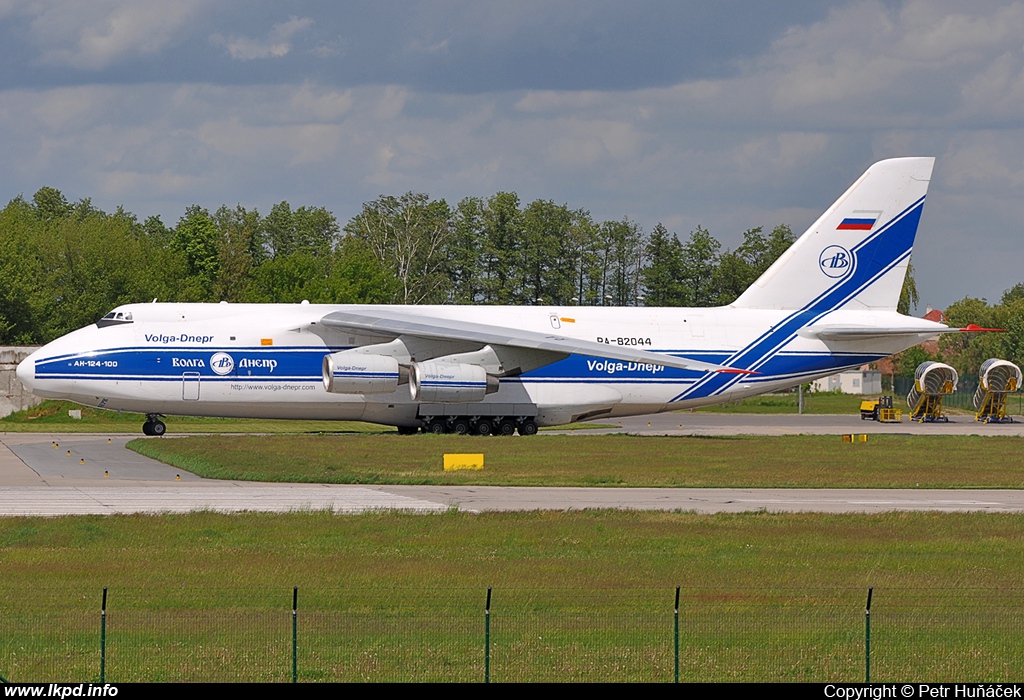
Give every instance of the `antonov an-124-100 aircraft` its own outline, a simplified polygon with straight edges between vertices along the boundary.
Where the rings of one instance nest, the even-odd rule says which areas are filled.
[[[16,375],[35,395],[148,415],[142,431],[151,436],[165,433],[164,415],[360,420],[395,426],[404,433],[534,434],[539,426],[658,412],[712,404],[785,388],[874,361],[942,333],[968,331],[899,314],[896,310],[935,159],[915,156],[874,163],[735,303],[717,308],[430,306],[142,303],[119,306],[97,322],[47,344],[20,363]]]

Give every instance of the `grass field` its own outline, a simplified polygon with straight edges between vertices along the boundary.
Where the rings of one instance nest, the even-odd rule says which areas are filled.
[[[46,401],[30,409],[13,413],[0,420],[0,432],[56,432],[71,433],[88,432],[141,433],[141,427],[145,420],[145,415],[91,408],[64,401]],[[378,432],[388,429],[381,426],[357,421],[306,421],[220,418],[170,416],[164,419],[170,433],[263,433]],[[74,419],[69,417],[68,410],[81,410],[82,419]]]
[[[51,432],[74,433],[108,432],[115,433],[141,433],[141,427],[145,420],[145,415],[85,407],[71,402],[48,400],[33,408],[13,413],[0,419],[0,432]],[[291,433],[298,434],[315,433],[396,433],[395,428],[360,421],[240,419],[181,416],[169,416],[164,418],[169,434],[216,433]],[[572,425],[573,429],[582,430],[614,426],[608,424],[588,423]],[[81,410],[82,417],[76,420],[68,415],[69,410]],[[558,430],[565,426],[545,427],[540,430]]]
[[[25,518],[0,519],[4,635],[0,636],[0,674],[11,680],[94,680],[98,677],[99,605],[102,587],[108,585],[107,680],[285,681],[291,672],[291,586],[299,586],[299,680],[482,680],[483,671],[483,608],[486,586],[492,586],[492,680],[671,680],[673,587],[681,586],[682,680],[854,681],[863,680],[863,609],[867,586],[874,586],[872,681],[1017,681],[1024,628],[1024,600],[1018,584],[1024,572],[1024,515],[906,513],[877,515],[750,514],[705,516],[685,513],[590,511],[471,515],[452,512],[429,516],[387,513],[340,517],[323,513]]]
[[[425,435],[406,437],[391,435],[295,436],[204,436],[167,439],[138,439],[127,443],[130,449],[208,478],[326,483],[555,486],[704,487],[1024,488],[1020,457],[1024,439],[1013,437],[949,436],[871,436],[868,443],[842,443],[839,436],[723,437],[651,437],[576,434],[507,439]],[[443,453],[481,451],[485,454],[484,470],[443,472]]]
[[[586,511],[418,515],[385,512],[343,517],[324,513],[131,516],[0,519],[1,676],[11,680],[98,680],[101,587],[108,586],[107,681],[285,681],[291,679],[291,586],[299,586],[299,679],[309,681],[475,681],[483,679],[483,603],[487,586],[493,586],[491,679],[497,681],[671,681],[674,586],[681,586],[681,681],[863,681],[864,603],[867,586],[874,586],[872,681],[1017,681],[1024,648],[1024,515],[907,513],[872,515],[659,513]],[[210,436],[132,441],[133,448],[211,477],[344,483],[531,484],[610,486],[818,486],[1023,488],[1019,438],[951,436],[872,436],[869,443],[843,444],[837,437],[711,438],[570,435],[486,440],[448,436],[402,437],[355,423],[344,435]],[[0,423],[48,431],[67,431],[66,405],[31,418],[25,414]],[[484,450],[487,462],[483,472],[442,472],[442,453]],[[85,410],[81,431],[137,431],[142,417],[91,415]],[[276,432],[248,421],[193,420],[213,432]],[[261,421],[295,433],[295,422]],[[177,432],[204,432],[175,424]]]
[[[696,412],[759,414],[797,414],[799,409],[797,393],[792,392],[773,394],[766,394],[745,399],[699,408]],[[804,392],[804,414],[837,414],[858,415],[860,403],[864,397],[857,395],[833,393],[829,392],[821,393]]]
[[[145,417],[139,414],[103,410],[62,401],[45,401],[38,406],[0,418],[0,432],[96,432],[139,433]],[[388,433],[396,431],[390,427],[356,421],[307,421],[169,416],[164,419],[170,434],[197,433]],[[696,412],[758,414],[797,414],[797,393],[782,393],[758,396],[738,401],[700,408]],[[858,415],[862,396],[829,393],[805,393],[804,413],[819,415],[825,414]],[[581,430],[611,427],[615,424],[595,423],[579,423],[569,426],[544,427],[544,431],[571,428]],[[1010,402],[1008,408],[1014,416],[1020,413],[1020,396]],[[82,419],[69,418],[68,410],[81,410]],[[949,408],[949,414],[965,414],[965,411]]]

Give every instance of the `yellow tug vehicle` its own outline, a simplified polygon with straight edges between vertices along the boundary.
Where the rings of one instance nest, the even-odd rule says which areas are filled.
[[[902,422],[902,411],[898,409],[893,409],[893,397],[890,395],[875,398],[862,400],[860,407],[860,412],[862,420],[873,420],[886,423],[897,422]]]

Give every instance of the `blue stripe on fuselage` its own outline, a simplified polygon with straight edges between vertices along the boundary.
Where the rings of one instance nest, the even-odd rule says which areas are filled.
[[[319,380],[322,376],[322,362],[325,354],[337,351],[333,348],[311,347],[298,349],[274,348],[166,348],[131,347],[127,348],[113,348],[35,360],[35,375],[37,379],[117,379],[150,380],[180,379],[184,372],[198,373],[204,379],[264,379]],[[214,356],[222,353],[231,356],[233,367],[223,375],[213,370],[211,361]]]
[[[327,348],[304,348],[300,350],[276,348],[238,350],[234,348],[114,348],[40,360],[36,364],[36,379],[74,380],[180,381],[184,373],[197,374],[205,381],[317,381],[321,379],[322,359],[325,353],[335,351]],[[691,385],[706,377],[706,373],[642,363],[632,363],[595,357],[573,355],[564,360],[527,373],[516,379],[528,383],[586,382],[591,383],[668,384]],[[745,376],[745,381],[757,383],[795,376],[826,373],[840,368],[859,365],[879,359],[880,354],[832,354],[821,352],[780,352],[770,357],[758,374]],[[235,367],[229,374],[219,375],[212,370],[210,359],[218,353],[231,354]],[[729,350],[700,352],[699,360],[720,364],[730,356]],[[239,367],[243,360],[258,360],[257,367]]]

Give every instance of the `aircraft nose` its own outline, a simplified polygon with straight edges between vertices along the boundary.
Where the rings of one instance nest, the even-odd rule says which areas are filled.
[[[32,353],[18,364],[16,370],[16,379],[31,391],[34,387],[35,383],[35,357],[36,353]]]

